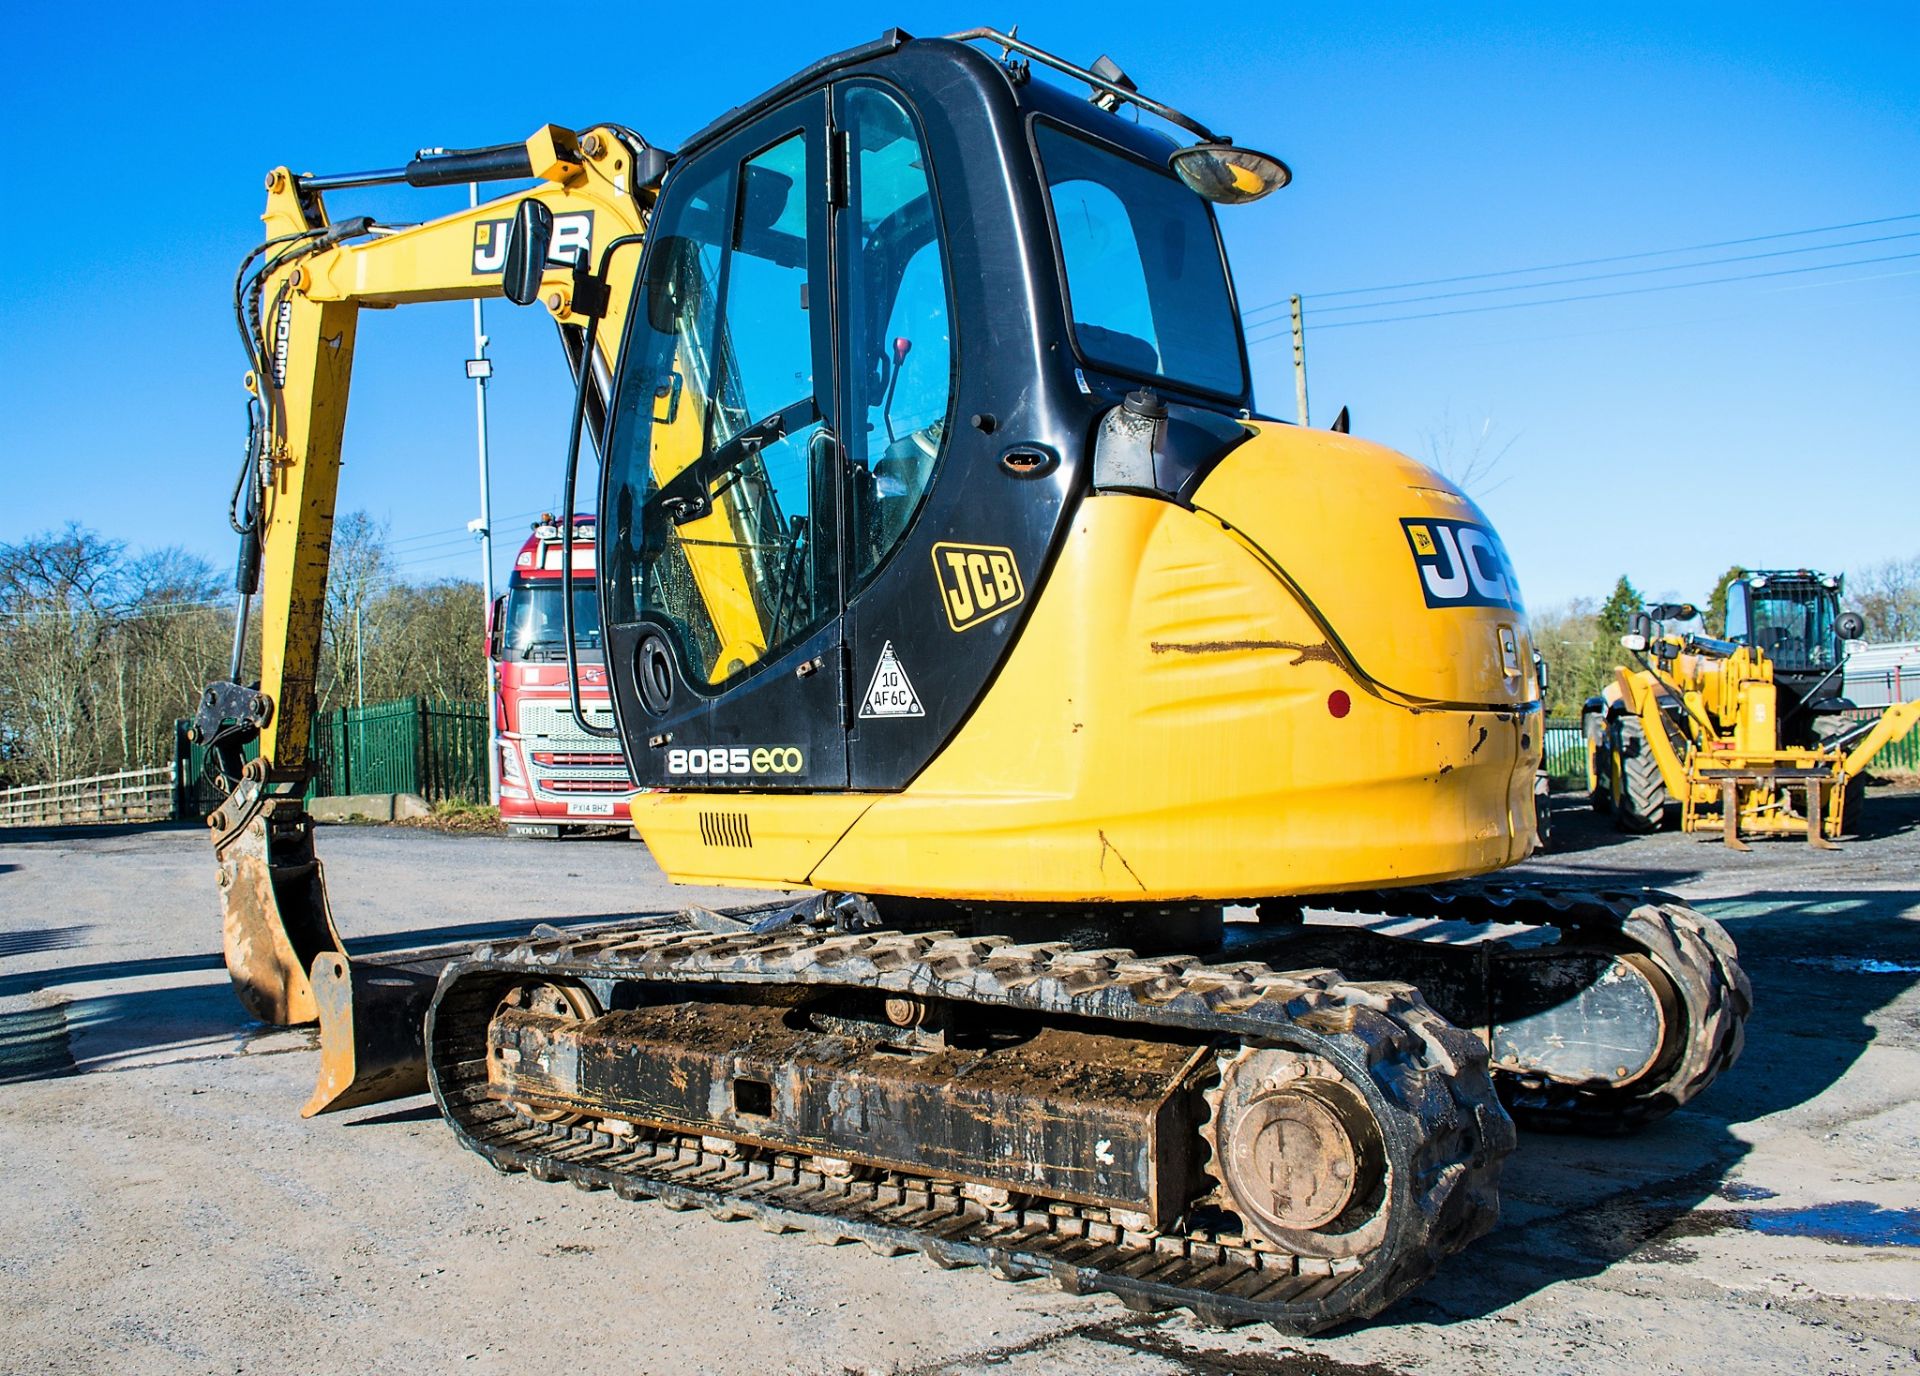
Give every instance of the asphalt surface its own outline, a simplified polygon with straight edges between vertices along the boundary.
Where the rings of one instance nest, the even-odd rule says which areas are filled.
[[[210,848],[198,827],[93,828],[0,833],[0,1370],[188,1372],[1296,1372],[1314,1376],[1499,1370],[1784,1372],[1913,1370],[1920,1349],[1920,795],[1874,793],[1865,838],[1829,855],[1783,841],[1740,855],[1689,837],[1620,838],[1562,799],[1559,852],[1525,867],[1541,874],[1571,871],[1672,889],[1723,922],[1738,941],[1757,996],[1746,1057],[1697,1103],[1640,1136],[1611,1142],[1527,1135],[1505,1171],[1502,1224],[1424,1288],[1370,1323],[1309,1341],[1258,1328],[1210,1332],[1183,1315],[1136,1316],[1115,1303],[790,1237],[496,1173],[457,1145],[423,1098],[301,1121],[316,1062],[312,1034],[250,1024],[229,992],[220,960]],[[338,922],[351,946],[489,938],[549,922],[753,897],[671,888],[637,843],[519,842],[384,828],[329,827],[320,836]]]

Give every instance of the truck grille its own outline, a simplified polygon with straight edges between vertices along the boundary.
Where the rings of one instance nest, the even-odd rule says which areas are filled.
[[[522,742],[535,786],[547,795],[623,794],[635,791],[621,753],[608,742],[579,730],[565,701],[522,700],[518,714]],[[612,728],[615,722],[609,705],[583,704],[583,713],[591,724]]]

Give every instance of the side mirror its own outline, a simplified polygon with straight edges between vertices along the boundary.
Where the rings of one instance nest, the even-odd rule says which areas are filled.
[[[1206,200],[1219,204],[1240,204],[1257,200],[1288,185],[1292,174],[1285,163],[1269,155],[1219,142],[1205,142],[1176,150],[1169,158],[1170,168],[1188,187]]]
[[[507,597],[503,595],[494,600],[489,610],[486,640],[487,657],[490,661],[499,662],[502,658]]]
[[[1839,636],[1843,641],[1860,640],[1866,633],[1866,625],[1863,615],[1856,611],[1845,611],[1839,616],[1836,623],[1836,629]]]
[[[548,260],[554,225],[552,210],[543,202],[528,197],[519,203],[510,227],[504,262],[502,286],[503,294],[516,305],[530,305],[537,299]]]

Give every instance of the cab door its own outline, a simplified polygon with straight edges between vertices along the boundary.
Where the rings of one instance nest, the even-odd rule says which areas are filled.
[[[619,721],[635,780],[650,787],[825,790],[847,787],[840,464],[829,240],[826,95],[800,99],[692,156],[668,176],[652,221],[615,395],[600,507],[603,616]]]

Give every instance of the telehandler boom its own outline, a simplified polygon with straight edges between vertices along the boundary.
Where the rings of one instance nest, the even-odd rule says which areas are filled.
[[[1519,582],[1486,517],[1444,477],[1373,443],[1259,417],[1213,206],[1259,199],[1290,174],[1144,94],[1107,58],[1085,69],[1010,35],[980,30],[924,42],[897,32],[815,64],[664,154],[615,125],[343,178],[272,174],[264,262],[240,293],[260,421],[238,505],[244,593],[261,549],[263,681],[210,688],[197,727],[228,763],[233,791],[214,818],[229,967],[246,1006],[270,1022],[321,1021],[322,1077],[308,1113],[429,1089],[460,1140],[499,1167],[1063,1285],[1305,1331],[1380,1310],[1491,1225],[1514,1120],[1612,1132],[1654,1119],[1696,1094],[1737,1056],[1750,995],[1724,933],[1666,895],[1532,889],[1481,878],[1527,855],[1542,724]],[[578,379],[561,522],[571,525],[581,434],[599,451],[596,572],[614,726],[637,783],[633,820],[673,879],[796,892],[740,914],[689,911],[495,945],[350,959],[331,920],[301,793],[348,372],[359,309],[500,293],[553,313]],[[328,219],[327,196],[373,180],[531,180],[483,208],[404,229]]]

